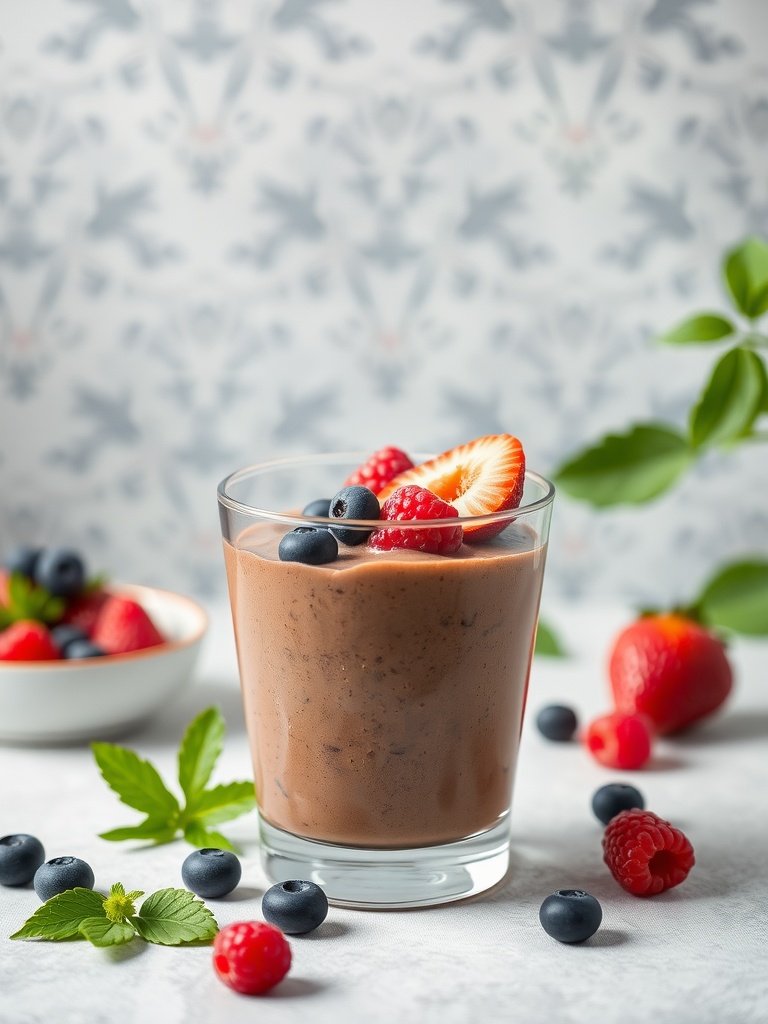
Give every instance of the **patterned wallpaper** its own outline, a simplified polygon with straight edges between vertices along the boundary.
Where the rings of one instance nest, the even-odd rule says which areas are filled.
[[[749,0],[10,0],[0,0],[0,545],[23,541],[74,543],[116,578],[155,582],[210,596],[222,591],[223,574],[214,491],[224,473],[265,456],[339,447],[441,449],[485,432],[508,430],[523,438],[531,466],[546,473],[581,445],[641,417],[681,422],[712,361],[712,353],[659,350],[652,335],[697,306],[723,307],[717,266],[721,250],[749,231],[768,235],[768,4]],[[659,600],[685,595],[725,556],[766,547],[768,483],[759,449],[711,456],[673,493],[645,509],[597,513],[560,496],[547,587],[550,595]]]

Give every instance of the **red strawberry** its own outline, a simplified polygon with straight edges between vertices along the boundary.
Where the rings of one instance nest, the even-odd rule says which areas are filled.
[[[351,486],[365,486],[377,494],[396,476],[413,467],[413,462],[405,452],[393,446],[386,446],[377,451],[361,466],[350,475],[344,483],[344,487]]]
[[[78,626],[86,632],[91,637],[101,610],[110,596],[108,592],[101,589],[97,589],[79,596],[69,604],[61,620],[64,623]]]
[[[376,550],[391,550],[397,548],[407,548],[437,554],[451,554],[457,552],[462,543],[462,526],[454,526],[417,529],[410,528],[402,529],[386,528],[373,531],[367,543]],[[405,486],[396,490],[382,505],[379,520],[404,521],[458,518],[458,513],[454,507],[427,490],[416,486]]]
[[[649,716],[660,735],[679,731],[716,710],[727,698],[732,688],[732,672],[722,642],[705,628],[679,613],[651,614],[638,620],[620,633],[610,654],[609,673],[616,709],[628,714],[637,712]]]
[[[460,516],[480,516],[517,507],[521,501],[524,483],[525,459],[521,443],[517,438],[507,434],[485,436],[446,452],[398,475],[377,495],[383,504],[398,487],[414,485],[428,490],[455,507]],[[484,541],[500,532],[508,523],[502,522],[478,526],[464,526],[464,540],[473,543]]]
[[[61,657],[60,653],[52,641],[49,633],[45,626],[38,622],[27,620],[21,620],[14,623],[0,633],[0,660],[7,661],[40,661],[55,660]]]
[[[115,595],[109,597],[98,616],[91,638],[94,643],[109,654],[120,654],[143,649],[165,643],[165,639],[156,627],[142,606],[133,600]]]

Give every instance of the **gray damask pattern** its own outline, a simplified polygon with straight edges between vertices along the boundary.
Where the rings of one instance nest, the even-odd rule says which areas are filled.
[[[748,0],[154,0],[35,0],[34,4],[0,4],[0,545],[29,540],[78,543],[114,575],[212,595],[224,583],[213,488],[227,471],[267,455],[338,446],[443,448],[487,431],[510,430],[524,439],[531,465],[545,471],[605,430],[650,417],[680,421],[707,371],[710,354],[654,351],[652,335],[694,307],[722,304],[716,269],[721,250],[747,232],[768,233],[768,6]],[[603,514],[560,499],[547,586],[552,594],[660,600],[686,596],[719,558],[766,546],[768,485],[756,451],[711,458],[674,493],[648,509]]]

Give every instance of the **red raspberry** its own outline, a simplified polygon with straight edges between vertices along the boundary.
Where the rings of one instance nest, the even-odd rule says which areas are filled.
[[[598,762],[608,767],[628,770],[640,768],[650,758],[652,741],[651,724],[645,715],[615,712],[597,718],[588,726],[584,738],[585,743],[589,751]]]
[[[58,659],[62,656],[52,641],[46,627],[41,623],[30,620],[22,620],[14,623],[0,633],[0,660],[7,661],[44,661]]]
[[[256,921],[245,921],[231,924],[220,930],[214,941],[213,965],[218,976],[227,985],[236,991],[245,994],[261,994],[269,990],[284,978],[290,968],[292,956],[290,947],[282,932],[270,924]]]
[[[453,554],[462,546],[462,526],[400,530],[391,528],[374,530],[367,543],[376,550],[383,551],[399,548],[407,548],[435,554]],[[407,485],[396,490],[383,504],[380,513],[380,520],[406,521],[454,518],[458,517],[457,509],[428,490],[415,485]]]
[[[604,859],[614,877],[624,889],[636,895],[653,895],[680,884],[688,875],[695,862],[694,852],[691,843],[683,833],[652,812],[636,808],[620,812],[608,824],[603,839]]]
[[[414,464],[407,454],[394,446],[386,446],[373,454],[365,463],[352,473],[344,483],[344,487],[356,485],[365,486],[377,494],[395,477],[407,470],[413,468]]]

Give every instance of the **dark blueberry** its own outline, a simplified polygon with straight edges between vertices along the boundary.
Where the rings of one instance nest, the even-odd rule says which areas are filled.
[[[377,497],[369,488],[357,484],[343,488],[331,501],[328,514],[333,519],[379,520],[380,506]],[[373,528],[367,531],[363,529],[341,529],[333,527],[331,531],[339,541],[347,545],[357,545],[363,543],[371,533]]]
[[[328,517],[331,499],[315,499],[307,504],[302,511],[302,515],[314,517]]]
[[[82,590],[85,580],[85,570],[83,561],[77,553],[71,550],[61,549],[53,549],[42,552],[35,568],[35,582],[46,589],[52,596],[65,597],[74,596]]]
[[[217,898],[226,895],[235,889],[241,879],[241,863],[234,853],[216,848],[204,848],[193,852],[184,860],[181,870],[182,878],[187,889],[203,898]]]
[[[558,705],[549,705],[540,710],[536,719],[537,726],[542,735],[548,739],[560,742],[570,741],[574,736],[578,724],[576,714],[570,707]]]
[[[266,921],[278,928],[284,933],[291,935],[305,934],[317,928],[326,918],[328,911],[328,900],[322,888],[313,882],[302,880],[288,880],[274,885],[265,892],[262,901],[262,913]]]
[[[79,659],[104,657],[107,653],[103,648],[98,646],[88,639],[71,641],[64,650],[63,655],[65,659]]]
[[[11,886],[24,885],[31,881],[45,858],[44,848],[38,839],[28,834],[15,834],[3,836],[0,840],[0,884]]]
[[[34,874],[34,888],[41,901],[45,902],[60,893],[78,887],[92,889],[94,882],[94,874],[90,866],[84,861],[76,857],[68,856],[61,856],[43,863]]]
[[[611,783],[598,788],[592,798],[592,809],[595,815],[606,826],[614,816],[624,810],[636,808],[644,809],[645,805],[644,798],[640,791],[630,784]]]
[[[539,913],[540,923],[548,935],[563,943],[575,943],[584,941],[596,932],[602,921],[602,909],[596,898],[583,890],[565,889],[554,892],[543,901]]]
[[[53,627],[50,631],[51,640],[61,653],[65,654],[68,646],[75,641],[81,641],[88,640],[88,634],[79,626],[65,623]]]
[[[20,546],[10,551],[6,556],[4,560],[4,568],[10,573],[18,573],[27,578],[33,579],[35,572],[35,568],[43,549],[26,546]]]
[[[299,562],[316,565],[327,563],[335,560],[338,555],[338,545],[336,540],[328,530],[314,527],[305,526],[297,528],[283,536],[279,545],[278,552],[280,560]]]

